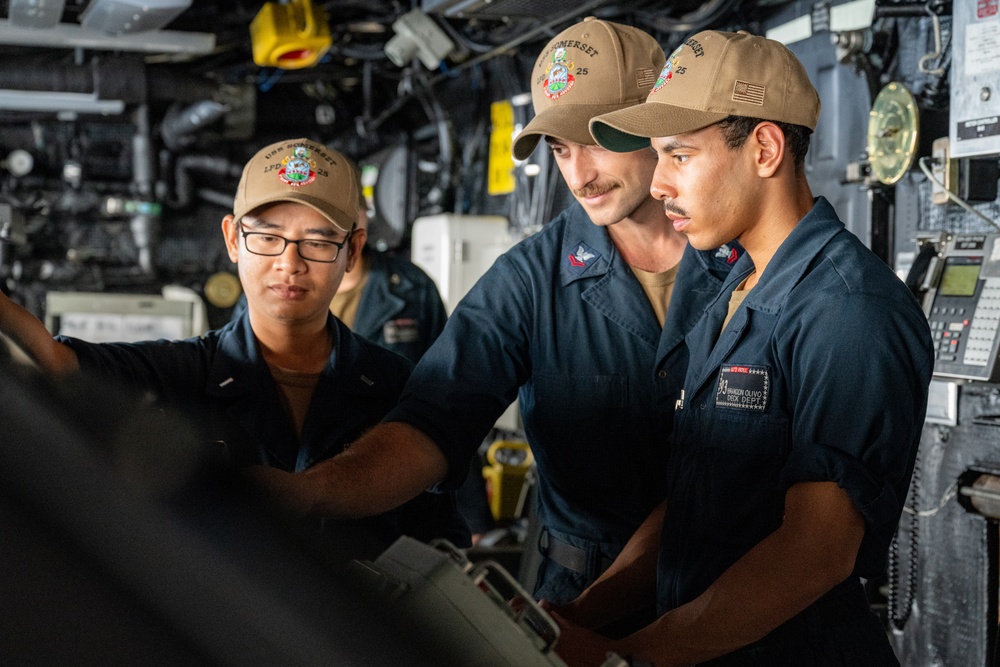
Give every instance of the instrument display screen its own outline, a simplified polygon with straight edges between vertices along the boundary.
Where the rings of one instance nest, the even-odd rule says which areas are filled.
[[[981,260],[976,260],[973,264],[966,261],[960,263],[949,260],[944,268],[938,292],[942,296],[974,296],[981,267]]]

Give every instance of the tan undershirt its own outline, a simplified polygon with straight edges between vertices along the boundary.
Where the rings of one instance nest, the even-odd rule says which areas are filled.
[[[751,277],[749,276],[740,283],[731,295],[728,306],[728,312],[724,322],[720,331],[720,335],[725,329],[737,310],[751,290],[745,288],[747,281]]]
[[[366,265],[363,269],[363,274],[356,284],[348,290],[335,294],[330,307],[331,312],[346,325],[352,329],[361,299],[362,293],[367,283],[369,276],[369,272]]]
[[[300,438],[313,393],[320,379],[321,373],[308,373],[270,366],[271,374],[277,385],[284,409],[291,418],[295,429],[296,435]]]
[[[679,264],[665,271],[656,273],[648,272],[634,267],[630,267],[633,273],[642,286],[653,309],[661,328],[664,324],[677,275]]]

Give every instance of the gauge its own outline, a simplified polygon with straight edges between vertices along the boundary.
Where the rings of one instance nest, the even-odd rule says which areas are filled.
[[[889,185],[898,182],[913,164],[917,148],[917,140],[919,125],[919,117],[917,105],[913,96],[901,83],[892,82],[883,87],[877,96],[870,112],[867,139],[867,147],[868,157],[872,172],[879,182]]]

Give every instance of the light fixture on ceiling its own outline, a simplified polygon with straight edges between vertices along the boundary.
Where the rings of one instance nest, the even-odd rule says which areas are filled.
[[[425,67],[431,70],[437,69],[441,62],[455,47],[454,43],[436,23],[426,14],[419,10],[413,10],[402,16],[392,24],[396,35],[385,44],[385,53],[394,64],[400,67],[407,66],[414,57],[418,57]]]
[[[65,5],[65,0],[11,0],[9,5],[8,16],[11,23],[19,27],[39,29],[52,28],[60,21]]]
[[[193,0],[92,0],[80,17],[80,24],[86,28],[110,34],[134,33],[161,29],[185,10],[191,6]]]

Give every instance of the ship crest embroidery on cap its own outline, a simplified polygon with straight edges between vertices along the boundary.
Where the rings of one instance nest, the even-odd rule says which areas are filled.
[[[316,165],[315,161],[309,159],[311,153],[305,146],[299,145],[294,148],[293,154],[285,157],[282,161],[283,168],[278,173],[279,179],[286,184],[297,187],[307,185],[313,182],[316,177],[315,169]]]
[[[666,84],[670,82],[674,75],[683,75],[687,68],[679,64],[680,57],[686,46],[692,51],[693,57],[698,58],[704,56],[704,50],[701,44],[697,41],[693,39],[689,39],[674,50],[668,58],[654,86],[650,92],[652,94],[663,88]]]
[[[683,73],[684,69],[683,67],[678,68],[677,63],[678,57],[684,48],[683,43],[671,53],[659,75],[653,88],[651,89],[650,94],[654,93],[663,88],[672,78],[675,73]]]
[[[544,92],[547,97],[554,100],[568,92],[574,85],[575,79],[571,72],[574,62],[566,59],[567,52],[565,48],[558,48],[553,52],[552,59],[546,70],[546,78],[544,82]]]

